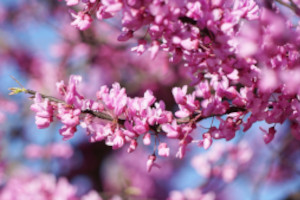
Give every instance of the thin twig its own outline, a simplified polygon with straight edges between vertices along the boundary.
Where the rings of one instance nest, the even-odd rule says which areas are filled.
[[[274,0],[276,1],[280,4],[291,9],[291,10],[295,11],[295,8],[291,5],[281,0]]]
[[[276,1],[280,4],[292,10],[295,14],[299,16],[299,12],[300,10],[298,6],[291,0],[289,0],[290,4],[287,3],[281,0],[274,0]]]
[[[10,75],[11,78],[22,88],[24,88],[24,86],[14,77]]]
[[[201,116],[199,117],[197,113],[193,118],[197,117],[198,118],[194,121],[197,122],[198,122],[204,119],[210,118],[212,117],[221,116],[232,113],[237,112],[243,112],[247,111],[246,109],[242,107],[237,107],[233,106],[229,108],[228,108],[226,112],[221,114],[215,114],[207,116]],[[187,123],[192,119],[186,118],[188,119],[177,119],[177,123],[181,124],[183,123]]]

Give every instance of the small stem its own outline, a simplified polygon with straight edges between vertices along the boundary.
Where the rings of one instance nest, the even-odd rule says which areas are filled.
[[[109,115],[105,113],[93,111],[88,109],[80,111],[83,113],[87,113],[99,118],[104,119],[109,121],[113,121],[113,118]],[[119,123],[124,120],[118,120],[118,124]]]
[[[284,6],[289,8],[294,11],[294,7],[291,5],[281,0],[274,0],[276,1],[280,4]]]
[[[24,88],[24,86],[14,77],[10,75],[11,78],[22,88]]]
[[[46,99],[46,98],[53,102],[66,104],[64,101],[51,96],[46,95],[39,93],[40,94],[42,98]],[[28,94],[35,95],[36,95],[37,92],[33,90],[27,89],[26,88],[24,92]]]
[[[295,14],[299,16],[299,7],[291,0],[289,0],[290,4],[287,3],[281,0],[274,0],[276,1],[280,4],[292,10]]]

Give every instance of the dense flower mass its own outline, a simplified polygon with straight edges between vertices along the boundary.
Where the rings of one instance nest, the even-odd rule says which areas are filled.
[[[243,123],[245,131],[249,129],[254,122],[264,120],[270,124],[282,123],[288,118],[293,121],[292,131],[295,135],[299,135],[294,127],[300,122],[295,116],[299,115],[296,106],[291,106],[290,102],[299,105],[298,77],[299,73],[298,61],[299,57],[298,48],[299,43],[298,38],[299,32],[297,24],[293,27],[293,22],[288,20],[278,9],[274,3],[267,7],[263,1],[259,4],[252,0],[234,1],[208,1],[204,0],[198,1],[126,1],[117,0],[113,1],[82,1],[84,13],[95,14],[98,20],[117,17],[121,13],[122,32],[119,37],[120,42],[134,37],[139,30],[144,30],[146,35],[143,40],[138,40],[138,47],[131,49],[141,54],[147,49],[155,54],[160,50],[166,51],[171,54],[170,61],[179,62],[182,58],[193,80],[192,84],[195,88],[194,93],[188,94],[186,85],[182,89],[175,87],[172,92],[179,109],[174,115],[179,118],[190,117],[201,110],[201,116],[223,115],[232,106],[236,106],[242,111],[249,111],[236,113],[225,120],[219,128],[213,128],[209,133],[214,132],[214,138],[233,139],[235,131],[239,129],[239,125]],[[246,113],[251,113],[246,122],[242,123]],[[294,10],[298,9],[298,3],[292,3]],[[196,97],[204,99],[197,102]],[[287,1],[281,4],[288,5]],[[165,124],[164,129],[170,125]],[[270,139],[265,139],[267,144]]]
[[[25,23],[30,17],[44,21],[43,17],[33,15],[37,9],[42,16],[52,16],[44,22],[62,36],[51,46],[47,56],[41,56],[44,52],[39,49],[38,54],[10,38],[11,32],[0,39],[0,61],[11,66],[17,65],[21,75],[28,81],[27,89],[18,82],[20,88],[11,88],[11,94],[24,93],[30,94],[33,102],[30,108],[35,114],[35,125],[40,129],[52,127],[51,131],[59,132],[60,138],[51,135],[50,141],[34,145],[28,136],[33,130],[19,131],[26,126],[19,123],[3,123],[6,119],[5,113],[16,113],[16,105],[0,95],[0,125],[1,148],[0,169],[0,199],[11,200],[17,195],[17,199],[36,199],[103,200],[97,192],[86,190],[94,187],[99,192],[109,188],[109,193],[103,193],[103,198],[112,200],[152,198],[173,200],[230,199],[232,194],[222,192],[224,186],[237,180],[240,174],[246,174],[246,179],[253,184],[255,194],[262,179],[281,181],[291,179],[298,171],[300,132],[300,22],[300,0],[82,0],[62,0],[30,3],[24,7],[3,9],[0,2],[0,27],[8,21],[8,28],[23,25],[34,39],[44,31],[45,27],[38,31]],[[14,150],[20,148],[31,164],[39,160],[45,161],[45,166],[33,165],[32,170],[39,167],[48,172],[52,161],[57,179],[52,175],[41,173],[34,175],[30,172],[16,176],[7,174],[13,164],[1,160],[5,145]],[[183,167],[192,168],[206,181],[192,189],[180,191],[172,188],[186,188],[184,181],[178,181],[183,175]],[[257,161],[264,153],[262,144],[271,149],[269,169]],[[255,128],[257,124],[257,134],[249,134],[258,140],[242,138]],[[104,159],[113,154],[117,159],[117,165]],[[193,156],[190,166],[178,163],[190,157]],[[256,180],[252,173],[257,171],[263,174]],[[73,145],[64,145],[54,140],[61,139]],[[6,137],[18,144],[10,146],[10,142],[5,143]],[[27,111],[19,111],[22,118],[27,115]],[[82,129],[85,134],[83,138],[77,137]],[[78,183],[79,187],[69,184],[71,180]],[[32,145],[19,145],[23,140]],[[102,172],[102,168],[108,168],[108,173]],[[15,153],[8,153],[13,159]]]
[[[243,124],[245,130],[249,129],[254,122],[262,120],[274,124],[284,122],[281,120],[289,118],[293,121],[299,113],[294,112],[292,105],[288,104],[284,113],[281,113],[281,117],[274,116],[275,103],[270,98],[275,96],[272,94],[260,93],[263,97],[258,98],[249,87],[240,88],[241,94],[233,86],[229,86],[228,79],[224,76],[220,83],[215,75],[210,77],[210,82],[206,82],[198,85],[193,93],[187,95],[187,85],[182,88],[175,87],[172,92],[179,109],[175,114],[165,109],[165,105],[163,101],[156,102],[156,99],[151,91],[147,90],[142,97],[138,97],[132,98],[127,96],[125,88],[123,88],[117,83],[113,83],[111,90],[106,86],[101,86],[100,90],[96,93],[96,100],[87,99],[78,92],[78,87],[81,80],[80,76],[71,75],[69,84],[65,85],[63,81],[57,83],[58,92],[63,96],[64,100],[55,99],[51,102],[46,97],[44,101],[39,93],[35,93],[35,102],[31,107],[36,113],[36,123],[39,128],[44,128],[48,127],[55,112],[57,118],[63,125],[59,132],[65,140],[71,139],[79,126],[85,129],[92,142],[104,140],[106,144],[114,149],[122,148],[127,142],[129,144],[128,152],[134,151],[138,145],[138,138],[143,138],[143,145],[150,145],[154,139],[154,153],[150,155],[146,165],[149,172],[155,164],[156,154],[165,157],[170,156],[170,149],[166,143],[162,142],[156,143],[162,138],[175,139],[179,141],[179,148],[175,156],[183,159],[188,145],[195,142],[205,149],[208,149],[212,144],[214,139],[223,139],[230,140],[235,137],[236,131],[240,130]],[[212,126],[202,135],[202,139],[197,139],[201,136],[194,136],[193,131],[197,128],[196,123],[202,119],[214,117],[220,122],[218,126]],[[274,137],[276,131],[273,125],[268,132],[263,129],[261,129],[265,134],[263,138],[265,143],[269,143]],[[293,135],[297,135],[296,128],[292,127]],[[222,118],[223,114],[227,118]]]

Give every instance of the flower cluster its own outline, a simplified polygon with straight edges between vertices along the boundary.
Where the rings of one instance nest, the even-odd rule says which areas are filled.
[[[297,138],[300,132],[295,128],[299,126],[298,113],[297,106],[290,106],[289,101],[299,105],[299,66],[299,29],[298,25],[294,24],[278,11],[274,3],[271,8],[256,4],[254,0],[249,0],[226,2],[222,0],[218,1],[136,1],[128,1],[114,0],[112,1],[83,1],[85,15],[91,15],[95,12],[99,20],[116,17],[121,13],[122,32],[118,39],[124,41],[134,37],[137,31],[147,27],[147,34],[149,34],[150,42],[145,39],[139,39],[138,46],[132,49],[140,54],[147,49],[154,55],[160,50],[164,50],[172,54],[171,61],[175,62],[183,59],[193,80],[192,83],[196,89],[194,93],[187,95],[186,87],[173,89],[173,94],[176,102],[179,106],[179,111],[175,112],[176,117],[182,118],[191,116],[200,107],[194,96],[205,99],[201,102],[202,116],[221,115],[229,109],[229,102],[252,113],[244,127],[245,131],[249,129],[254,122],[264,120],[270,124],[283,123],[285,119],[293,120],[292,132]],[[231,139],[235,134],[229,133],[217,137]],[[234,116],[233,122],[239,125],[241,120]],[[226,127],[227,133],[231,128],[233,132],[240,127]],[[298,4],[293,4],[294,11],[298,14]],[[79,4],[79,0],[75,2],[70,5]],[[295,114],[291,118],[291,113]]]
[[[34,144],[29,144],[31,145],[26,146],[25,151],[24,153],[26,157],[30,159],[49,158],[62,158],[66,159],[70,158],[73,154],[73,150],[71,146],[66,143],[51,143],[53,144],[48,144],[46,147]]]
[[[196,199],[201,200],[212,200],[216,199],[216,195],[214,192],[210,192],[206,193],[198,189],[187,189],[183,191],[177,191],[175,190],[170,192],[169,197],[168,196],[167,200],[192,200]]]
[[[115,149],[122,148],[127,142],[129,145],[128,152],[134,151],[138,144],[138,138],[142,138],[144,145],[150,145],[154,139],[155,143],[154,153],[150,155],[147,164],[148,172],[155,165],[156,155],[155,150],[157,146],[157,155],[166,157],[170,155],[170,149],[166,142],[159,142],[161,137],[165,136],[170,139],[179,139],[179,149],[175,156],[180,158],[184,157],[187,145],[191,143],[194,139],[191,135],[192,131],[196,128],[195,123],[202,117],[210,117],[201,114],[200,101],[196,99],[196,92],[187,95],[187,85],[183,89],[177,88],[172,89],[175,100],[178,104],[180,110],[175,112],[175,116],[169,111],[165,110],[165,105],[163,101],[156,102],[156,99],[151,91],[147,90],[142,97],[131,98],[127,96],[125,89],[120,87],[118,83],[113,84],[111,90],[106,86],[102,86],[96,95],[96,100],[87,99],[78,93],[78,88],[81,77],[74,75],[70,77],[69,84],[65,85],[62,81],[57,83],[58,92],[64,97],[64,100],[52,99],[51,103],[45,95],[43,101],[40,94],[36,93],[32,108],[36,113],[36,123],[39,128],[46,128],[51,123],[54,114],[64,125],[59,131],[65,140],[73,137],[78,125],[86,129],[91,142],[106,140],[105,143]],[[220,118],[222,122],[218,130],[216,127],[211,127],[210,132],[203,135],[204,140],[202,142],[205,150],[212,144],[212,137],[216,139],[225,138],[228,140],[232,139],[236,130],[238,130],[236,123],[240,115],[233,117],[228,117],[225,121]],[[225,114],[227,109],[216,112],[219,114]]]
[[[218,178],[226,183],[232,182],[242,170],[245,170],[251,161],[253,157],[253,151],[250,147],[246,142],[242,142],[237,145],[222,145],[218,143],[214,147],[213,151],[210,151],[205,154],[198,155],[193,158],[192,163],[193,166],[199,174],[209,180],[213,177]],[[226,159],[223,158],[226,157]]]
[[[48,99],[44,100],[42,98],[40,94],[38,93],[36,93],[34,100],[35,104],[32,105],[31,108],[35,113],[36,111],[35,122],[38,128],[47,128],[53,120],[53,108],[51,104]]]
[[[51,102],[51,106],[47,98],[42,102],[40,94],[36,93],[35,103],[31,107],[36,113],[36,118],[44,117],[47,121],[46,125],[37,120],[36,123],[39,128],[46,128],[52,120],[53,113],[55,113],[58,120],[62,121],[63,125],[59,132],[66,139],[70,139],[74,134],[78,125],[85,128],[92,142],[105,140],[105,143],[115,149],[123,147],[125,143],[129,143],[128,153],[134,151],[138,144],[137,139],[142,136],[144,145],[151,145],[151,136],[158,137],[157,132],[158,127],[169,123],[173,120],[173,116],[171,112],[165,110],[165,105],[163,101],[157,102],[151,91],[147,90],[143,97],[131,98],[127,96],[125,89],[120,87],[118,83],[113,84],[111,90],[106,86],[102,86],[96,95],[98,100],[86,99],[78,93],[77,86],[81,79],[79,76],[71,76],[67,86],[62,82],[57,83],[58,92],[64,97],[64,101]],[[169,156],[169,148],[165,142],[158,145],[158,155],[163,156]],[[147,165],[149,172],[156,158],[155,154],[149,157],[149,161]]]
[[[102,200],[98,193],[94,191],[90,191],[89,193],[82,197],[78,197],[76,193],[77,190],[75,186],[71,185],[66,178],[60,178],[56,181],[55,176],[48,174],[41,174],[35,175],[26,173],[24,174],[19,174],[11,178],[0,191],[0,198],[4,200],[23,199],[30,199],[35,200],[40,199],[47,200],[45,199],[53,200],[57,199],[72,200],[84,200],[88,199],[97,200]]]
[[[96,95],[96,100],[87,99],[78,92],[78,84],[82,79],[77,76],[71,76],[67,86],[62,81],[57,84],[58,91],[64,97],[63,101],[54,102],[46,99],[42,100],[39,94],[35,94],[35,104],[31,107],[36,113],[36,123],[39,128],[47,128],[52,121],[54,115],[64,124],[59,133],[66,139],[72,138],[79,125],[86,129],[91,142],[104,140],[106,144],[117,150],[128,143],[128,152],[132,152],[138,147],[140,137],[144,145],[155,145],[154,153],[150,154],[147,164],[148,171],[155,165],[156,155],[168,156],[172,153],[167,142],[161,142],[160,137],[179,140],[176,156],[180,158],[184,157],[188,145],[194,142],[205,149],[209,148],[215,139],[232,140],[239,129],[249,130],[254,123],[260,121],[265,121],[272,126],[268,132],[262,129],[265,144],[271,142],[275,135],[275,125],[286,120],[291,120],[291,132],[296,139],[300,138],[299,129],[300,125],[299,72],[299,28],[277,11],[275,3],[272,8],[257,4],[252,0],[234,1],[226,2],[222,0],[212,1],[169,1],[165,0],[143,1],[116,0],[91,1],[66,1],[68,6],[78,6],[83,5],[82,9],[76,14],[72,12],[74,19],[72,25],[82,30],[87,29],[90,25],[94,16],[100,20],[121,17],[122,31],[118,38],[119,42],[138,37],[138,45],[130,50],[142,54],[148,49],[153,59],[160,50],[168,52],[171,56],[170,60],[175,63],[183,59],[187,73],[191,75],[193,91],[189,94],[187,86],[172,88],[172,94],[179,109],[173,113],[165,109],[166,105],[163,101],[158,101],[151,91],[147,90],[142,97],[128,98],[125,88],[121,88],[120,83],[114,83],[111,88],[103,85]],[[192,135],[199,121],[208,118],[219,121],[218,127],[212,123],[202,135]],[[144,38],[137,35],[146,28]]]
[[[36,113],[36,123],[39,128],[44,128],[48,127],[54,116],[63,123],[63,127],[59,131],[65,140],[72,138],[77,129],[77,126],[82,126],[86,130],[91,142],[100,141],[104,140],[106,144],[114,149],[120,148],[128,143],[128,152],[133,152],[138,146],[138,139],[141,138],[144,145],[154,144],[154,153],[150,155],[146,165],[149,172],[153,166],[158,166],[155,162],[157,155],[166,157],[170,155],[170,149],[167,142],[161,142],[160,138],[164,137],[179,140],[179,147],[175,157],[183,158],[186,152],[188,145],[195,142],[201,147],[208,149],[212,144],[214,139],[223,139],[230,140],[234,138],[236,133],[243,125],[245,130],[249,129],[254,122],[265,119],[269,123],[283,123],[282,119],[288,118],[298,120],[300,116],[295,110],[299,108],[298,103],[293,100],[294,104],[288,106],[284,113],[272,114],[277,105],[283,107],[284,105],[276,103],[270,101],[270,94],[254,93],[254,88],[245,87],[240,89],[240,94],[236,86],[230,86],[228,79],[224,75],[220,81],[217,76],[207,76],[206,81],[203,81],[196,85],[194,93],[187,94],[187,85],[182,88],[174,87],[172,92],[179,109],[175,114],[165,109],[165,105],[163,101],[157,102],[152,92],[148,90],[145,92],[143,97],[138,97],[132,98],[127,96],[126,90],[117,83],[113,84],[111,90],[106,86],[102,86],[96,94],[96,100],[87,99],[78,92],[79,84],[82,77],[72,75],[67,86],[63,81],[57,83],[58,92],[63,96],[64,100],[53,99],[50,101],[47,96],[36,93],[32,108]],[[213,117],[219,121],[219,125],[215,126],[213,122],[200,139],[198,135],[192,135],[193,131],[197,128],[196,124],[202,119],[210,118]],[[270,133],[266,133],[264,137],[265,142],[268,143],[272,140],[276,131],[272,126]],[[297,124],[296,121],[292,127],[292,133],[297,137],[295,130]],[[251,114],[247,120],[243,120],[250,111]],[[226,114],[226,118],[219,117]]]

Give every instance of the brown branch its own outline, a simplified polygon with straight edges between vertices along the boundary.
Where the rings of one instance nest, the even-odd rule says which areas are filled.
[[[105,119],[103,120],[113,121],[113,118],[109,115],[105,113],[91,110],[87,109],[83,110],[81,110],[81,112],[86,114],[90,114],[98,118]],[[51,96],[46,95],[39,93],[40,94],[42,98],[46,99],[46,98],[53,102],[59,103],[66,104],[64,101]],[[28,94],[35,95],[37,92],[33,90],[27,89],[25,89],[24,92]],[[120,121],[121,123],[121,120]]]
[[[284,6],[289,8],[290,9],[294,11],[295,8],[291,5],[281,0],[274,0],[276,1],[280,4]]]
[[[113,118],[109,115],[105,113],[95,111],[87,109],[85,110],[80,111],[83,113],[87,113],[99,118],[104,119],[109,121],[113,121]],[[122,122],[121,121],[120,119],[118,123]]]
[[[207,116],[200,116],[200,117],[198,116],[202,114],[199,114],[193,115],[192,119],[187,118],[185,119],[177,119],[177,123],[181,124],[183,123],[187,123],[191,120],[195,118],[198,118],[194,121],[197,122],[198,122],[204,119],[210,118],[212,117],[221,116],[232,113],[237,112],[243,112],[247,111],[246,109],[242,107],[237,107],[233,106],[229,108],[228,108],[226,112],[221,114],[215,114]]]
[[[291,0],[289,0],[290,4],[287,3],[281,0],[275,0],[275,1],[284,6],[292,10],[295,14],[299,16],[299,12],[300,10],[298,6]]]
[[[53,102],[66,104],[64,101],[51,96],[46,95],[39,93],[42,98],[46,99],[46,98]],[[28,94],[35,95],[36,95],[37,92],[33,90],[27,89],[25,89],[24,92]]]
[[[189,24],[196,25],[197,23],[197,21],[189,17],[184,16],[180,16],[178,19],[183,23],[188,23]]]
[[[202,116],[201,113],[197,113],[192,116],[192,118],[178,119],[176,119],[177,123],[180,124],[194,122],[198,122],[204,119],[217,116],[223,116],[223,115],[232,113],[237,112],[245,112],[246,110],[245,108],[239,107],[230,107],[225,113],[219,114],[215,114],[207,116]],[[89,109],[84,109],[86,110],[81,110],[81,113],[85,114],[89,114],[95,117],[106,120],[111,121],[115,120],[108,114],[103,112],[94,111]],[[36,95],[37,92],[33,90],[22,88],[11,88],[10,90],[12,91],[11,94],[16,94],[22,92],[33,95]],[[64,101],[60,99],[54,97],[39,93],[43,99],[48,99],[53,102],[67,105],[68,104]],[[124,124],[125,120],[121,119],[118,119],[118,123],[122,125]],[[150,129],[155,130],[159,129],[159,126],[152,126]]]

